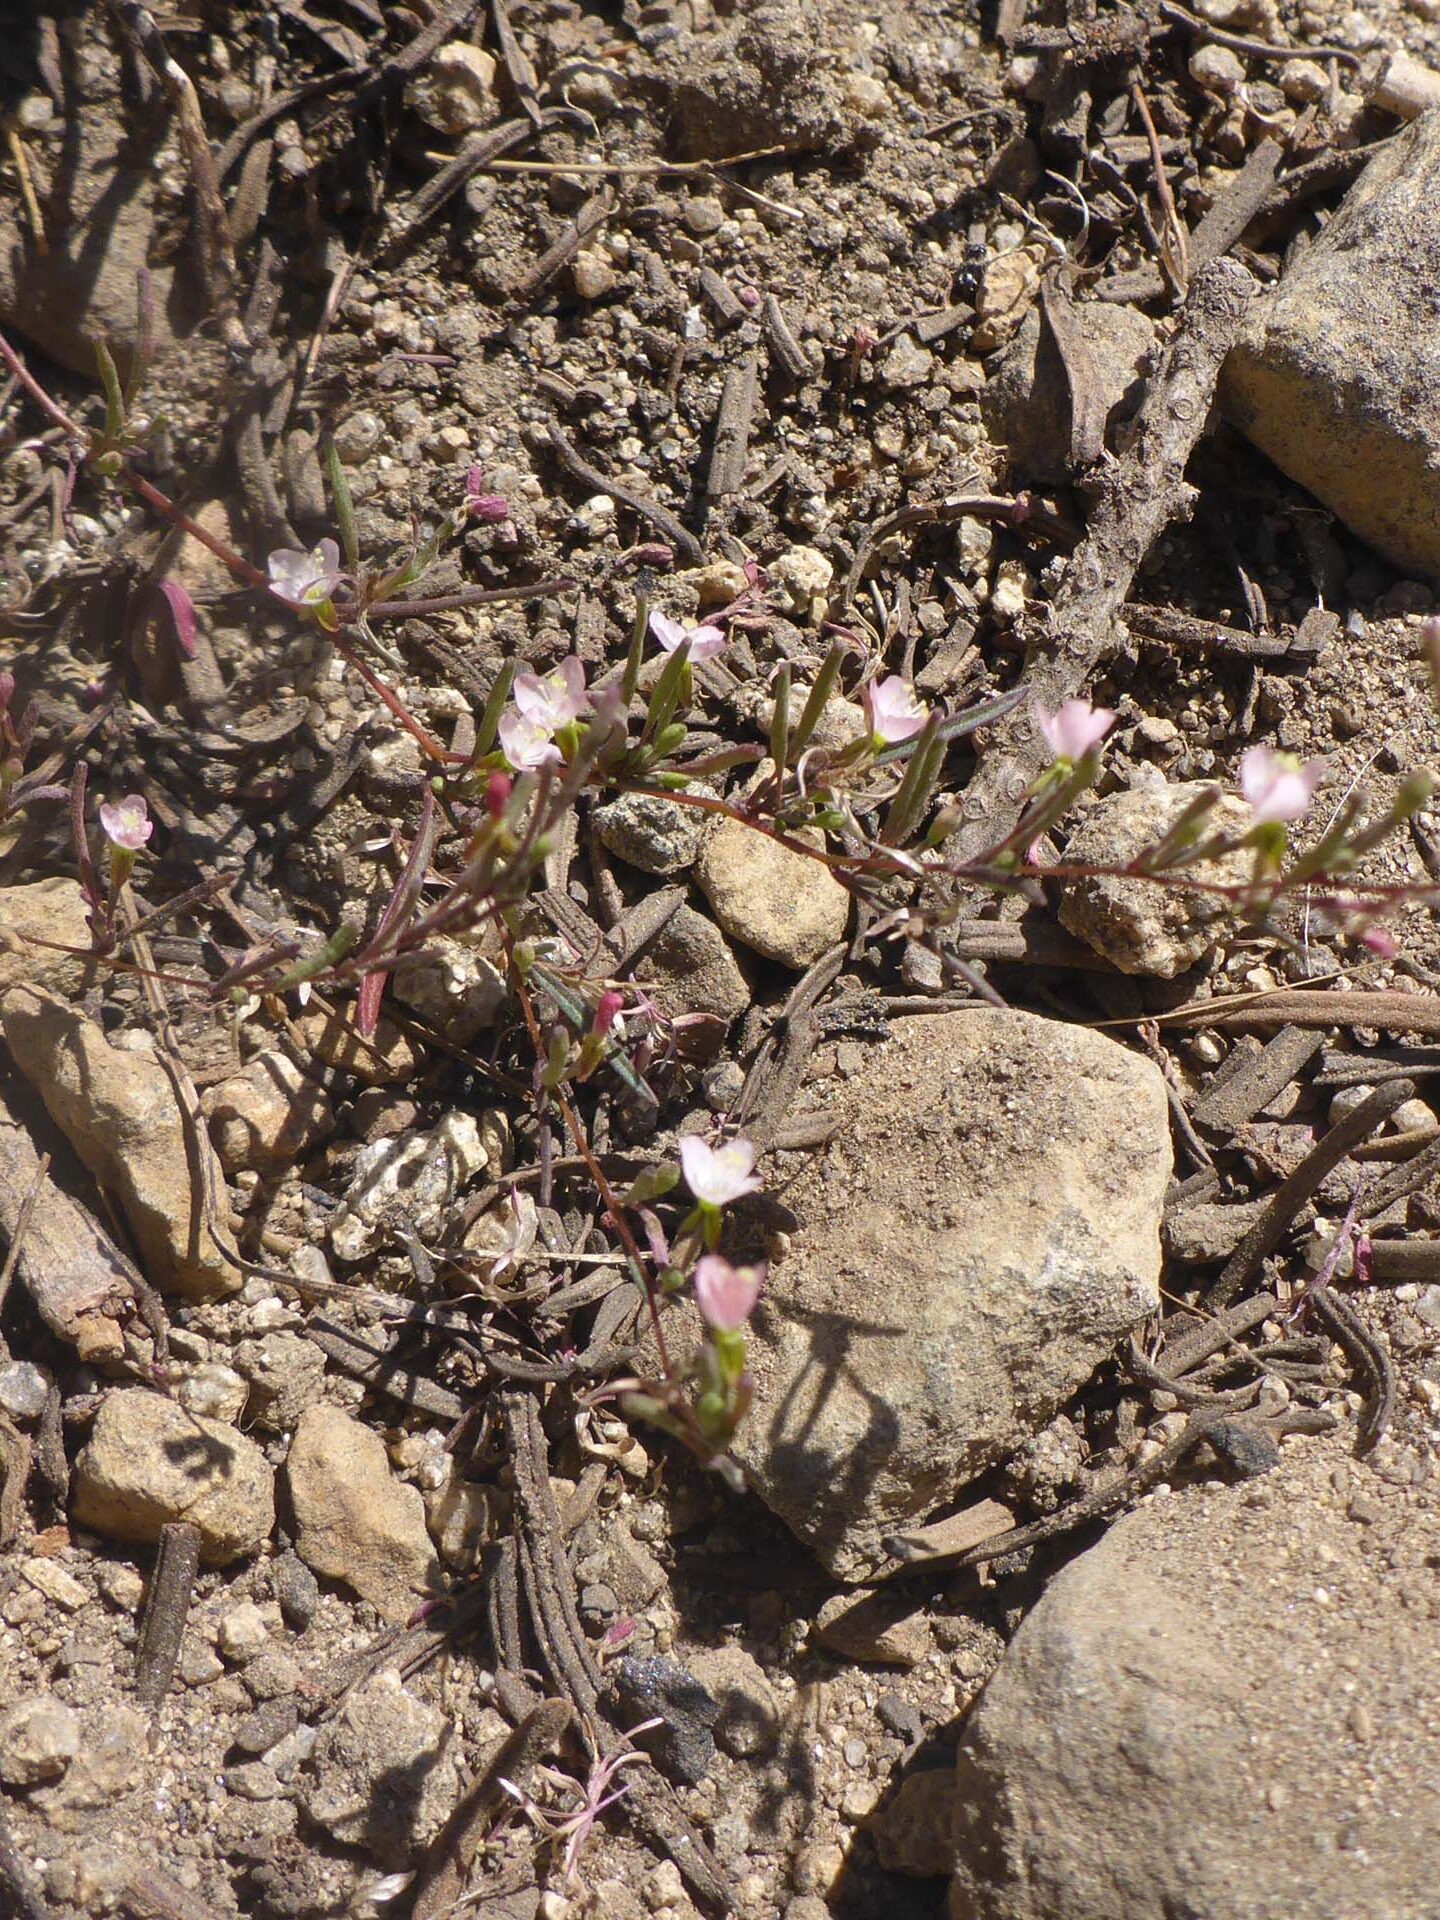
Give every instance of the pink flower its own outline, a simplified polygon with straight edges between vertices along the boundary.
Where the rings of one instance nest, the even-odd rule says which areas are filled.
[[[343,577],[338,546],[335,539],[323,538],[309,553],[296,549],[282,549],[271,553],[267,560],[271,592],[278,598],[292,605],[316,605],[328,600]]]
[[[503,715],[498,726],[499,741],[506,758],[517,771],[532,770],[548,763],[561,761],[561,751],[551,738],[549,732],[521,713],[511,711]]]
[[[1400,950],[1397,942],[1387,929],[1379,926],[1371,926],[1364,931],[1360,937],[1361,944],[1370,952],[1383,960],[1393,960]]]
[[[121,851],[133,854],[143,849],[152,835],[154,823],[149,819],[147,805],[143,797],[135,793],[114,804],[102,804],[98,811],[101,826],[108,839]]]
[[[517,676],[513,690],[514,705],[523,717],[547,733],[552,733],[575,720],[589,703],[582,663],[572,655],[562,661],[558,667],[544,676],[525,674]]]
[[[727,644],[727,636],[722,629],[710,624],[703,624],[688,628],[661,612],[652,610],[649,621],[650,630],[665,653],[674,653],[685,640],[689,642],[689,661],[696,662],[707,660],[719,654]]]
[[[1302,765],[1295,756],[1258,746],[1247,750],[1240,761],[1240,785],[1243,796],[1250,804],[1254,825],[1298,820],[1306,811],[1324,770],[1324,761],[1316,759]]]
[[[757,1149],[749,1142],[738,1138],[715,1149],[697,1136],[687,1136],[680,1141],[679,1154],[685,1179],[695,1200],[714,1207],[721,1207],[759,1188],[761,1182],[753,1173]]]
[[[899,743],[911,738],[924,728],[929,714],[928,705],[918,700],[900,675],[891,675],[881,681],[868,683],[862,693],[872,735],[886,744]]]
[[[701,1316],[713,1330],[724,1333],[738,1332],[748,1320],[757,1302],[764,1280],[764,1269],[759,1267],[735,1267],[720,1255],[707,1254],[698,1261],[693,1278],[694,1297]]]
[[[1057,759],[1077,762],[1099,744],[1114,725],[1116,716],[1112,711],[1095,707],[1086,699],[1070,699],[1052,713],[1037,701],[1035,705],[1036,720],[1043,738]]]

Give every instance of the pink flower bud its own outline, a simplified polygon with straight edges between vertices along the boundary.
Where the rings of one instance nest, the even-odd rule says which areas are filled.
[[[743,1328],[757,1304],[765,1276],[763,1267],[735,1267],[720,1255],[707,1254],[698,1261],[693,1279],[693,1290],[697,1307],[706,1324],[717,1332],[734,1333]]]
[[[498,824],[504,818],[513,790],[513,780],[506,774],[497,771],[491,773],[487,782],[485,804],[490,818]]]
[[[614,989],[602,993],[593,1018],[591,1032],[596,1039],[604,1038],[620,1015],[624,1005],[624,994]]]
[[[1393,960],[1399,952],[1399,944],[1388,930],[1379,926],[1373,926],[1366,929],[1360,937],[1360,942],[1369,952],[1384,960]]]
[[[507,500],[501,495],[485,488],[481,468],[472,465],[467,471],[466,484],[465,510],[471,518],[486,524],[499,524],[511,518]]]
[[[16,683],[13,674],[7,670],[0,670],[0,714],[4,713],[14,698]]]

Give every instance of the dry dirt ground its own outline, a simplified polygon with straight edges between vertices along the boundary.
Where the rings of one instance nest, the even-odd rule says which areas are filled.
[[[1114,273],[1150,267],[1158,212],[1149,148],[1117,67],[1096,69],[1089,135],[1026,97],[1027,57],[997,44],[993,9],[926,0],[483,4],[438,38],[489,52],[395,70],[429,11],[353,0],[261,10],[204,0],[160,22],[196,87],[229,213],[249,355],[228,354],[194,262],[191,177],[159,84],[103,11],[44,28],[14,123],[53,243],[36,254],[12,150],[0,169],[3,322],[66,407],[98,422],[93,336],[106,334],[124,371],[136,347],[135,268],[150,264],[158,349],[139,396],[155,480],[252,558],[333,532],[317,448],[334,435],[367,557],[401,558],[481,472],[510,518],[471,529],[442,562],[440,585],[564,588],[389,626],[374,662],[413,715],[445,738],[510,656],[543,669],[574,650],[593,672],[622,654],[641,570],[682,617],[730,598],[748,560],[768,570],[770,615],[703,686],[704,728],[758,740],[754,691],[781,658],[814,671],[830,617],[935,697],[962,704],[1012,683],[1014,617],[1061,550],[1019,527],[939,520],[886,533],[852,603],[840,595],[865,533],[916,501],[1034,486],[1074,526],[1086,512],[1042,423],[1028,469],[1013,450],[1022,426],[988,391],[1050,251],[1077,242],[1076,176],[1093,196],[1087,258]],[[393,1621],[297,1562],[288,1511],[261,1552],[198,1574],[173,1688],[154,1710],[136,1705],[132,1675],[151,1554],[68,1520],[63,1485],[107,1381],[43,1329],[17,1286],[0,1323],[10,1354],[54,1379],[63,1415],[0,1511],[0,1707],[49,1692],[78,1715],[83,1745],[60,1779],[6,1788],[3,1817],[55,1920],[114,1911],[285,1917],[363,1911],[381,1875],[416,1867],[404,1819],[324,1806],[295,1781]],[[219,871],[247,925],[319,933],[382,910],[421,803],[416,743],[333,653],[92,472],[68,490],[64,443],[12,387],[0,425],[1,661],[40,704],[42,748],[89,759],[92,793],[144,792],[159,826],[138,880],[152,905]],[[882,1645],[836,1652],[816,1622],[836,1588],[773,1517],[643,1429],[634,1436],[553,1388],[544,1413],[583,1627],[751,1688],[760,1719],[719,1729],[720,1755],[677,1799],[714,1848],[746,1915],[940,1915],[946,1881],[896,1871],[884,1810],[906,1774],[945,1762],[987,1674],[1073,1539],[1016,1564],[899,1583]],[[1201,510],[1160,542],[1134,597],[1235,629],[1288,637],[1323,604],[1320,648],[1290,661],[1136,640],[1102,668],[1093,692],[1120,715],[1108,779],[1227,777],[1253,740],[1328,758],[1331,804],[1359,777],[1384,801],[1404,769],[1436,763],[1435,710],[1415,634],[1433,591],[1385,565],[1225,427],[1196,456]],[[138,1322],[112,1375],[171,1389],[217,1366],[242,1382],[242,1425],[277,1468],[310,1401],[351,1408],[384,1439],[399,1478],[434,1493],[447,1440],[501,1518],[511,1485],[486,1411],[495,1381],[465,1344],[410,1340],[407,1360],[446,1395],[427,1413],[302,1355],[309,1308],[256,1276],[223,1302],[168,1301],[169,1361]],[[508,1030],[409,1055],[384,1085],[318,1062],[335,1125],[302,1159],[238,1173],[226,1195],[242,1254],[264,1264],[321,1244],[360,1147],[462,1110],[499,1110],[532,1157],[522,1037]],[[1310,145],[1381,136],[1395,121],[1363,122],[1354,67],[1235,56],[1242,80],[1202,86],[1189,67],[1202,33],[1174,20],[1154,43],[1145,81],[1192,225],[1267,129],[1289,137],[1320,95]],[[530,1826],[495,1814],[484,1914],[689,1912],[678,1873],[620,1814],[600,1821],[570,1886]],[[1413,1282],[1360,1296],[1400,1370],[1393,1431],[1360,1474],[1371,1499],[1433,1508],[1439,1294]],[[1217,994],[1345,973],[1355,990],[1434,986],[1440,942],[1428,905],[1398,916],[1399,958],[1382,961],[1338,940],[1319,913],[1224,945],[1205,978]],[[984,1488],[1033,1519],[1142,1448],[1164,1408],[1104,1372],[1052,1438]],[[446,1765],[463,1778],[504,1732],[487,1641],[465,1623],[405,1683],[445,1729]],[[1433,7],[1254,4],[1222,11],[1240,37],[1440,52]],[[1014,1003],[1136,1031],[1196,987],[997,965],[992,977]],[[1332,1100],[1316,1060],[1237,1140],[1214,1142],[1230,1196],[1269,1192]],[[748,957],[745,1010],[709,1067],[686,1066],[667,1088],[665,1127],[727,1103],[794,979]],[[258,998],[234,1017],[180,991],[172,1011],[202,1093],[296,1012]],[[656,883],[583,841],[553,886],[603,925],[631,910]],[[0,885],[75,871],[62,806],[0,829]],[[157,934],[156,958],[179,975],[247,942],[206,908]],[[1188,1098],[1226,1056],[1230,1035],[1144,1027]],[[864,1030],[824,1034],[807,1064],[802,1109],[867,1069]],[[840,984],[847,993],[936,994],[950,984],[872,947]],[[515,141],[432,210],[426,192],[466,139],[514,119]],[[1376,856],[1377,878],[1418,883],[1436,871],[1437,813]],[[147,583],[164,555],[199,610],[195,657],[184,657]],[[353,1772],[334,1759],[331,1790],[376,1791],[376,1744],[409,1732],[359,1716]],[[412,1263],[394,1242],[342,1278],[408,1298]],[[584,1312],[533,1342],[511,1308],[498,1316],[512,1354],[584,1346]],[[89,1000],[114,1036],[142,1019],[134,982],[117,976]],[[1248,247],[1261,275],[1332,193]],[[594,1205],[561,1191],[557,1245],[581,1246]],[[345,1328],[383,1331],[383,1311],[341,1299],[314,1309]],[[1409,1227],[1440,1225],[1433,1182],[1410,1199]],[[1364,1029],[1326,1046],[1386,1054],[1387,1037]],[[445,1578],[460,1586],[477,1547],[452,1540]],[[1165,297],[1125,309],[1166,328]],[[1335,1363],[1330,1396],[1364,1385]],[[1314,1536],[1337,1523],[1317,1494]],[[1082,170],[1087,138],[1112,157]]]

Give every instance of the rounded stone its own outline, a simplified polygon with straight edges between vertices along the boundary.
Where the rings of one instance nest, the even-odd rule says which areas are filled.
[[[830,1110],[838,1135],[784,1196],[801,1223],[782,1260],[774,1260],[746,1337],[755,1398],[733,1446],[755,1489],[842,1580],[861,1578],[889,1559],[881,1544],[891,1532],[920,1520],[1044,1427],[1127,1331],[1158,1307],[1161,1211],[1171,1163],[1166,1092],[1157,1068],[1101,1035],[1025,1013],[983,1007],[900,1021],[851,1079],[837,1084]],[[694,1309],[676,1300],[673,1351],[685,1351]]]
[[[845,935],[851,897],[821,861],[795,852],[738,821],[725,820],[707,839],[696,868],[696,879],[723,930],[740,943],[794,971],[802,971]]]
[[[154,1545],[164,1524],[185,1520],[200,1529],[202,1560],[222,1565],[259,1548],[274,1524],[273,1475],[260,1449],[232,1426],[208,1419],[141,1387],[111,1392],[98,1411],[89,1441],[77,1459],[72,1483],[71,1514],[76,1523],[104,1537]]]
[[[1074,832],[1063,850],[1062,865],[1111,870],[1064,881],[1059,911],[1062,925],[1125,973],[1171,979],[1186,971],[1208,953],[1233,910],[1227,897],[1170,879],[1147,879],[1122,872],[1144,849],[1159,844],[1191,803],[1208,790],[1202,782],[1133,789],[1103,798]],[[1206,886],[1244,887],[1253,870],[1253,854],[1240,849],[1186,869],[1188,876]],[[1248,804],[1233,795],[1220,795],[1200,830],[1202,837],[1243,835],[1252,824]]]

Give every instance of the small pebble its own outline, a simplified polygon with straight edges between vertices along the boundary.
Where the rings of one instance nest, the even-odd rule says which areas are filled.
[[[264,1651],[269,1642],[269,1629],[264,1615],[253,1601],[243,1601],[224,1615],[220,1622],[217,1638],[218,1649],[225,1658],[237,1664],[248,1662]]]
[[[15,1361],[0,1368],[0,1411],[14,1420],[29,1421],[38,1419],[43,1412],[49,1392],[49,1378],[40,1367],[28,1361]]]

